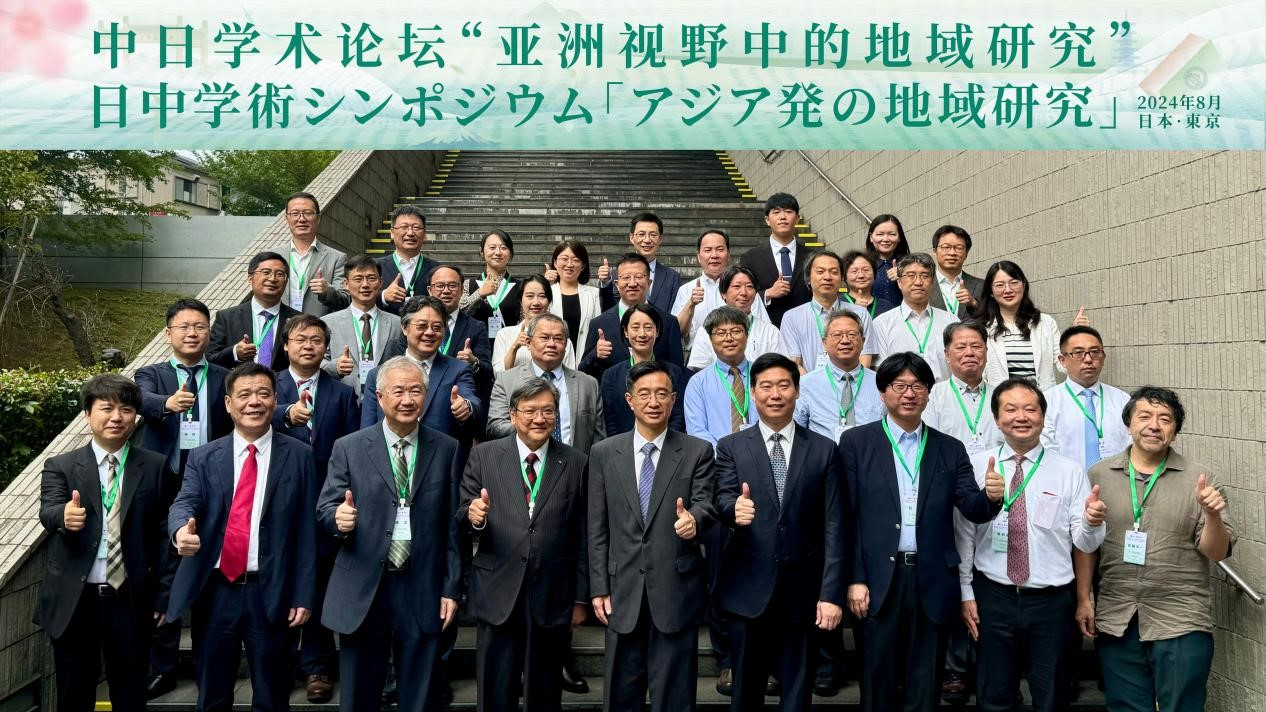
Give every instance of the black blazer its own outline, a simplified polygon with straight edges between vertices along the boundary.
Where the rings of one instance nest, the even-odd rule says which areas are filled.
[[[716,516],[713,504],[715,482],[712,446],[706,441],[669,429],[660,454],[650,497],[648,521],[643,522],[634,466],[633,432],[625,433],[594,443],[590,455],[588,506],[590,597],[611,595],[613,611],[608,626],[615,633],[630,634],[638,624],[643,591],[648,599],[653,626],[665,633],[676,633],[699,623],[708,604],[707,571],[700,544]],[[697,536],[685,541],[675,533],[676,501],[679,497],[696,520]]]
[[[255,313],[250,299],[231,308],[218,311],[211,330],[210,345],[206,356],[209,361],[230,370],[240,363],[235,359],[233,348],[241,341],[243,333],[253,338]],[[286,321],[300,313],[282,302],[277,322],[274,328],[274,344],[272,366],[273,371],[284,371],[289,365],[288,356],[284,350]]]
[[[336,440],[359,429],[360,408],[353,389],[324,371],[318,370],[313,427],[310,432],[306,425],[293,427],[286,424],[285,413],[287,408],[299,401],[298,387],[289,369],[278,374],[277,403],[273,419],[273,426],[276,431],[310,444],[313,450],[317,488],[324,483],[333,446]]]
[[[590,323],[583,353],[578,369],[601,381],[603,373],[610,367],[622,361],[627,363],[630,353],[621,336],[620,319],[617,304],[593,319]],[[661,320],[662,330],[655,343],[654,352],[656,359],[684,368],[683,350],[680,331],[676,319],[665,310],[657,308]],[[613,343],[610,358],[600,359],[595,355],[599,329],[603,330],[605,338]]]
[[[627,357],[603,372],[600,387],[606,431],[608,436],[631,431],[635,426],[635,418],[625,398],[627,374],[631,368]],[[684,396],[687,380],[684,370],[671,362],[666,364],[677,400],[670,414],[669,427],[682,432],[686,430],[684,415]]]
[[[168,361],[144,366],[135,373],[134,379],[142,392],[142,405],[140,412],[144,419],[139,442],[145,448],[163,455],[169,459],[179,445],[179,424],[183,414],[167,412],[165,404],[167,399],[178,390],[177,374]],[[214,440],[231,433],[233,425],[224,402],[227,369],[209,362],[205,384],[208,413],[201,413],[200,417],[208,417],[208,441]]]
[[[661,312],[670,313],[678,292],[682,284],[681,275],[673,268],[657,260],[653,283],[647,302],[660,309]],[[619,294],[613,280],[607,289],[599,289],[600,295],[600,304],[603,310],[615,307],[619,302]],[[614,278],[614,266],[611,272]]]
[[[927,441],[920,473],[916,522],[920,595],[926,616],[935,624],[947,623],[957,617],[961,598],[958,577],[960,558],[955,545],[953,512],[956,507],[969,522],[988,523],[1000,510],[1002,504],[992,502],[978,485],[964,446],[960,441],[925,425]],[[845,431],[838,444],[843,468],[853,531],[847,584],[868,584],[872,616],[881,608],[891,582],[900,535],[900,497],[893,452],[880,420]]]
[[[470,599],[471,612],[477,620],[496,626],[507,623],[522,589],[530,615],[538,625],[552,627],[569,625],[574,602],[589,604],[586,533],[587,523],[587,457],[581,451],[551,439],[543,468],[538,462],[539,486],[534,513],[529,519],[516,435],[482,443],[472,450],[461,482],[460,506],[455,515],[457,523],[478,541],[478,552],[474,555]],[[481,489],[488,489],[490,506],[484,528],[475,531],[467,517],[471,500],[480,497]]]
[[[412,282],[404,285],[408,292],[408,296],[426,295],[430,274],[440,263],[422,254],[417,269],[415,269]],[[400,274],[393,259],[394,252],[377,259],[381,269],[381,284],[384,291]],[[378,300],[380,308],[398,317],[404,302],[392,303],[385,302],[380,294]]]
[[[502,317],[504,326],[513,326],[518,324],[521,316],[521,309],[523,282],[515,280],[507,274],[506,279],[511,279],[512,283],[499,305],[499,310]],[[494,312],[486,299],[480,298],[471,302],[464,310],[469,316],[486,325]],[[464,293],[471,294],[477,292],[479,288],[476,277],[468,277]]]
[[[834,442],[801,426],[795,427],[783,499],[779,504],[763,433],[758,424],[718,440],[716,448],[717,504],[719,519],[734,529],[724,549],[714,592],[714,601],[724,609],[746,618],[758,618],[773,604],[782,619],[801,625],[813,625],[818,600],[844,606],[847,535],[842,475]],[[735,504],[744,482],[749,486],[756,513],[751,525],[735,526]],[[775,590],[780,591],[780,600],[773,600]]]
[[[33,620],[57,640],[65,633],[82,595],[86,579],[96,559],[105,513],[95,454],[89,444],[73,451],[50,458],[45,462],[41,478],[40,522],[51,534],[45,571]],[[124,570],[133,594],[133,623],[137,635],[143,635],[154,611],[166,611],[174,562],[168,555],[169,549],[166,533],[166,503],[170,498],[164,493],[166,458],[158,453],[132,446],[125,461],[123,477],[115,506],[121,506]],[[64,508],[75,490],[79,491],[81,504],[87,511],[84,528],[76,532],[64,530]]]
[[[983,298],[984,284],[983,279],[971,275],[963,271],[961,275],[964,286],[978,303]],[[937,282],[936,271],[933,275],[933,284],[930,289],[929,296],[929,304],[940,309],[946,309],[944,298]],[[956,314],[961,321],[969,318],[970,312],[966,305],[960,304]]]
[[[354,633],[363,623],[383,576],[399,499],[382,424],[377,423],[342,438],[334,444],[329,471],[316,512],[323,530],[342,541],[328,585],[320,622],[329,629],[342,634]],[[452,514],[457,508],[460,467],[457,441],[424,425],[419,425],[417,455],[409,499],[412,543],[407,571],[400,575],[410,588],[408,599],[416,604],[392,614],[411,622],[410,630],[433,634],[441,632],[440,597],[459,600],[461,589],[460,531]],[[334,515],[350,489],[357,512],[356,528],[346,535],[338,531]]]
[[[765,307],[774,325],[780,327],[783,315],[792,308],[808,302],[812,297],[812,293],[803,276],[804,266],[808,257],[813,251],[802,242],[797,240],[790,294],[770,300]],[[743,254],[740,261],[740,265],[751,270],[758,280],[757,288],[762,294],[781,276],[781,268],[775,261],[767,239]]]

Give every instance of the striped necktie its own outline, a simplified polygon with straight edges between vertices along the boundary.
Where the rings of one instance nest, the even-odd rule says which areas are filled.
[[[122,505],[117,495],[107,515],[107,531],[108,541],[106,575],[106,582],[116,589],[120,588],[126,580],[126,574],[123,564],[123,549],[121,539],[121,513]],[[116,479],[121,475],[118,471],[119,460],[111,453],[107,458],[109,468],[106,491],[117,492]]]
[[[395,465],[394,470],[397,493],[409,491],[410,477],[410,471],[407,453],[410,443],[401,437],[394,445],[394,451]],[[411,541],[397,540],[393,538],[389,546],[388,559],[394,568],[402,568],[409,558],[411,547]]]

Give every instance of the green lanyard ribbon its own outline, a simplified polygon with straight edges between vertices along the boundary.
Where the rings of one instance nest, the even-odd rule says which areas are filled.
[[[912,485],[917,483],[927,441],[927,430],[923,429],[920,435],[914,470],[912,471],[905,459],[889,427],[885,416],[881,421],[883,429],[890,443],[892,450],[908,476]]]
[[[502,282],[496,293],[487,297],[486,302],[493,311],[497,311],[505,297],[511,285],[508,274],[502,276]],[[482,274],[482,280],[487,282],[487,275],[486,272]]]
[[[411,447],[411,451],[408,476],[405,480],[407,484],[403,487],[397,486],[400,501],[403,503],[408,499],[409,491],[408,485],[416,468],[416,463],[419,447],[415,445]],[[388,446],[388,455],[395,481],[399,483],[401,479],[397,464],[395,455],[392,451],[392,447]]]
[[[529,484],[527,473],[526,464],[524,460],[519,461],[521,476],[525,485],[529,490],[529,507],[534,508],[535,502],[542,482],[545,469],[545,459],[539,460],[540,469],[536,476],[536,482]]]
[[[931,334],[934,320],[933,315],[930,311],[928,315],[929,323],[921,341],[916,334],[908,318],[903,322],[906,326],[918,347],[918,354],[924,354]]]
[[[1149,478],[1144,491],[1142,501],[1139,500],[1136,483],[1137,478],[1134,466],[1127,456],[1127,468],[1130,481],[1135,530],[1138,530],[1144,506],[1149,495],[1166,466],[1168,456],[1168,452],[1160,463],[1156,470]]]
[[[877,302],[877,298],[872,295],[872,300],[868,308],[869,314],[873,321],[875,314]],[[844,298],[851,304],[857,304],[851,293],[846,292]]]
[[[307,278],[306,271],[307,264],[311,257],[311,251],[305,256],[299,259],[298,264],[295,261],[296,252],[291,250],[288,260],[290,267],[291,273],[297,276],[295,282],[299,295],[304,292]]]
[[[371,338],[368,343],[364,341],[361,335],[360,330],[361,325],[357,323],[356,319],[352,314],[349,308],[349,318],[352,322],[353,328],[352,330],[360,350],[360,354],[363,359],[367,359],[374,340],[376,336],[378,317],[374,316],[371,320]]]
[[[108,492],[104,486],[101,487],[102,502],[104,507],[107,512],[111,510],[117,499],[124,470],[127,458],[130,452],[130,443],[125,443],[118,458],[118,463],[115,477]]]
[[[734,395],[731,384],[727,380],[727,374],[718,364],[714,362],[714,368],[719,381],[725,386],[731,401],[743,420],[746,422],[751,402],[750,367],[743,373],[745,390],[745,395],[744,402],[741,406]]]
[[[842,408],[837,405],[840,399],[840,390],[833,373],[827,364],[823,364],[823,370],[835,396],[839,416],[841,420],[846,419],[848,415],[853,409],[857,401],[865,374],[865,368],[858,369],[860,374],[853,387],[853,397],[849,404],[848,408]]]
[[[1014,502],[1025,490],[1030,480],[1034,475],[1044,458],[1045,452],[1044,448],[1027,474],[1023,479],[1019,487],[1009,496],[1005,496],[1005,488],[1010,480],[1004,474],[1004,496],[1003,511],[1008,512]],[[997,461],[1002,462],[1002,446],[998,449]]]
[[[405,285],[406,296],[413,296],[413,291],[418,275],[417,271],[421,264],[421,257],[420,255],[414,259],[418,261],[415,265],[413,277]],[[404,272],[397,254],[393,251],[392,258],[398,273],[403,279]]]
[[[259,336],[255,339],[253,339],[253,343],[257,350],[258,350],[277,321],[280,316],[274,316],[266,322],[261,330],[259,330]]]
[[[197,389],[195,393],[196,396],[201,393],[204,387],[209,369],[208,363],[200,363],[193,366],[201,366],[202,370],[195,382]],[[184,386],[184,381],[181,380],[184,373],[178,366],[178,362],[172,357],[169,361],[177,375],[178,390]],[[187,410],[183,415],[187,420],[191,420],[191,412]],[[188,366],[186,368],[192,369],[194,367]]]
[[[1103,391],[1102,384],[1100,384],[1097,395],[1099,400],[1099,416],[1097,420],[1092,412],[1088,412],[1081,401],[1068,385],[1066,380],[1063,385],[1070,397],[1087,420],[1089,420],[1094,427],[1100,440],[1103,440],[1104,404]]]
[[[977,428],[981,423],[981,418],[983,411],[983,406],[986,399],[987,389],[987,384],[981,383],[981,392],[977,406],[975,418],[970,417],[958,389],[951,378],[950,389],[953,394],[971,434],[974,436],[978,435]]]

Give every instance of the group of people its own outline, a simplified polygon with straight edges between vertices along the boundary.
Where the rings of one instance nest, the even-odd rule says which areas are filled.
[[[968,231],[948,224],[933,233],[930,253],[912,252],[899,219],[884,214],[873,220],[863,249],[840,256],[796,241],[796,198],[776,193],[764,206],[771,237],[732,262],[728,234],[710,227],[697,236],[700,275],[689,280],[656,259],[665,225],[651,212],[630,219],[630,252],[592,264],[582,242],[559,241],[543,274],[511,276],[514,243],[499,229],[483,237],[478,277],[425,256],[426,217],[408,204],[391,215],[392,255],[349,257],[317,241],[320,211],[314,196],[296,192],[285,206],[291,240],[249,261],[249,298],[214,315],[197,299],[177,300],[165,315],[171,356],[134,374],[94,376],[81,390],[91,443],[45,462],[39,518],[52,536],[36,617],[53,640],[59,710],[91,710],[102,659],[114,710],[137,710],[172,687],[182,621],[192,629],[199,711],[230,710],[241,652],[246,649],[254,710],[287,710],[297,665],[310,702],[330,701],[337,680],[342,711],[378,709],[386,694],[404,710],[440,710],[450,697],[446,671],[461,606],[475,622],[478,709],[559,710],[563,692],[588,689],[568,654],[573,627],[595,620],[605,627],[605,709],[691,710],[697,693],[697,629],[707,624],[733,710],[761,709],[773,693],[783,710],[807,710],[813,693],[834,694],[842,683],[843,629],[851,624],[860,654],[864,710],[932,710],[944,695],[975,693],[982,710],[1012,710],[1025,678],[1035,710],[1065,710],[1080,637],[1096,637],[1109,710],[1202,710],[1213,647],[1208,563],[1229,556],[1234,541],[1221,476],[1172,447],[1186,414],[1174,391],[1147,385],[1130,394],[1100,381],[1106,349],[1083,309],[1065,330],[1037,308],[1021,267],[1000,260],[980,280],[962,271],[972,244]]]

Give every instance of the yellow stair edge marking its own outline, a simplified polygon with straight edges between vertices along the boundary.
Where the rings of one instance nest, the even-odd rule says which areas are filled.
[[[808,242],[804,243],[806,247],[820,248],[825,247],[824,243],[818,242]]]

